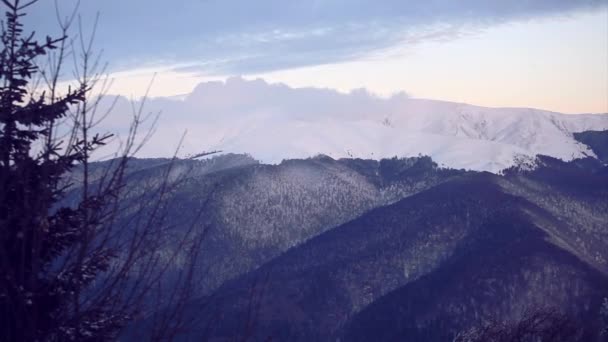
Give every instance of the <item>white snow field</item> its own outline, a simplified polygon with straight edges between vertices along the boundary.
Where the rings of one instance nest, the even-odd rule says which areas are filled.
[[[380,98],[360,89],[347,94],[325,89],[309,88],[291,88],[282,84],[269,84],[262,80],[251,81],[240,78],[232,78],[224,82],[209,82],[200,84],[191,94],[181,99],[162,98],[148,99],[146,110],[163,112],[155,134],[142,151],[143,156],[157,156],[161,153],[170,153],[175,144],[169,144],[188,129],[181,153],[194,153],[218,149],[226,153],[246,153],[265,163],[280,163],[283,159],[304,158],[324,154],[334,158],[369,158],[373,159],[427,155],[443,166],[493,172],[498,172],[523,160],[531,161],[538,153],[567,160],[594,155],[586,146],[574,140],[571,133],[589,130],[608,130],[608,114],[565,114],[526,108],[490,108],[458,103],[410,98],[403,93],[387,98]],[[116,106],[117,112],[123,113],[131,107],[124,98]]]

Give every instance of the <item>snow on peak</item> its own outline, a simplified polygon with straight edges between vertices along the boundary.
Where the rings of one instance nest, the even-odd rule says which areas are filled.
[[[441,166],[496,172],[519,163],[523,160],[533,160],[535,155],[542,154],[568,160],[595,154],[585,146],[574,140],[571,133],[589,130],[608,130],[608,114],[569,115],[527,108],[488,108],[458,103],[410,98],[402,93],[389,98],[380,98],[362,89],[346,94],[332,90],[313,88],[291,88],[282,84],[269,84],[262,80],[249,81],[241,78],[232,78],[225,82],[202,83],[189,95],[182,100],[159,98],[148,100],[147,108],[151,111],[161,110],[164,114],[154,137],[143,151],[145,155],[156,156],[171,153],[167,148],[167,138],[178,136],[186,128],[188,132],[183,149],[185,154],[209,150],[221,150],[227,153],[247,153],[265,163],[280,163],[283,159],[303,158],[324,154],[334,158],[367,158],[374,159],[423,155],[429,155]]]

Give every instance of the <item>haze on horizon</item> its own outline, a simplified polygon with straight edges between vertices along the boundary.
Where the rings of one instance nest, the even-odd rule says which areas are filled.
[[[319,0],[302,2],[269,0],[253,3],[234,0],[185,0],[175,3],[160,0],[106,1],[100,2],[83,0],[79,9],[85,23],[99,11],[101,16],[96,41],[109,65],[115,81],[111,92],[127,96],[142,96],[153,74],[157,75],[150,95],[156,97],[170,97],[189,93],[201,82],[239,76],[249,79],[262,78],[270,82],[281,82],[293,87],[321,87],[347,92],[361,87],[385,97],[398,92],[405,92],[413,97],[445,100],[494,107],[530,107],[566,113],[608,113],[608,0],[589,0],[487,1],[467,0],[456,3],[448,0],[370,1]],[[42,32],[52,32],[56,27],[53,5],[50,1],[37,6],[27,19]],[[60,1],[60,11],[66,15],[76,0]]]

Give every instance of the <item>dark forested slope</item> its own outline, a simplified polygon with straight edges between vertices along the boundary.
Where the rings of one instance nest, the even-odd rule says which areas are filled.
[[[474,172],[456,177],[390,205],[374,209],[347,223],[324,233],[292,249],[253,272],[228,283],[217,292],[212,304],[192,303],[191,310],[202,315],[209,310],[223,314],[211,335],[227,338],[239,337],[251,316],[251,293],[257,294],[254,339],[271,338],[281,340],[383,340],[447,340],[459,331],[491,319],[506,320],[515,319],[525,311],[537,308],[554,307],[582,318],[590,331],[594,329],[601,299],[608,290],[608,280],[605,274],[608,241],[606,229],[606,178],[601,165],[589,160],[568,163],[540,157],[545,163],[534,171],[508,171],[506,177]]]

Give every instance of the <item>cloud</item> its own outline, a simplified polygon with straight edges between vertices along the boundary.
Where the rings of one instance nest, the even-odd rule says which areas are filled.
[[[161,113],[154,136],[143,149],[142,156],[171,156],[182,134],[188,130],[183,153],[196,153],[202,150],[213,150],[225,145],[227,141],[243,136],[260,125],[269,124],[280,126],[285,123],[318,124],[325,121],[350,123],[365,120],[381,121],[390,116],[409,98],[405,93],[398,93],[389,98],[382,98],[364,89],[355,90],[349,93],[342,93],[331,89],[311,88],[292,88],[282,83],[270,84],[261,79],[249,80],[238,77],[232,77],[223,82],[219,81],[201,83],[188,95],[182,99],[164,97],[150,98],[145,101],[145,112],[150,114],[152,119],[155,113]],[[106,97],[102,103],[99,112],[105,112],[109,105],[114,105],[111,113],[98,128],[101,133],[112,132],[120,136],[126,136],[131,118],[133,105],[137,109],[140,102],[132,103],[123,97]],[[142,126],[144,131],[149,128],[150,120]]]
[[[403,41],[413,43],[430,39],[449,39],[466,30],[477,29],[515,20],[524,20],[553,15],[567,15],[573,12],[596,9],[608,5],[608,0],[464,0],[460,1],[446,0],[322,0],[300,1],[270,0],[251,1],[229,0],[185,0],[177,1],[155,0],[117,0],[89,1],[83,0],[80,9],[86,27],[97,10],[101,12],[101,20],[96,41],[114,67],[129,68],[146,63],[188,62],[193,63],[189,70],[203,70],[209,73],[230,74],[242,74],[337,62],[359,58],[371,52],[390,47]],[[42,32],[47,32],[56,26],[52,1],[43,1],[33,8],[29,21]],[[61,8],[65,14],[75,0],[61,0]]]

